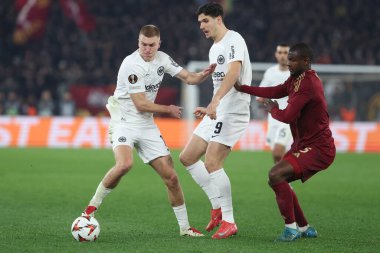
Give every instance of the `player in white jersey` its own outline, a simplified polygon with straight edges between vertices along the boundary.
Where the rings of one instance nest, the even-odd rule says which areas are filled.
[[[108,99],[107,107],[111,116],[109,131],[116,163],[108,172],[100,183],[92,199],[82,215],[91,217],[99,207],[105,197],[115,188],[122,177],[132,168],[133,160],[133,149],[135,147],[141,159],[152,167],[161,177],[167,187],[169,200],[172,206],[180,228],[180,235],[197,237],[204,235],[196,229],[190,227],[182,190],[168,149],[153,119],[153,113],[167,113],[173,117],[180,119],[182,108],[174,105],[167,106],[154,103],[159,88],[165,72],[187,83],[194,84],[204,81],[214,70],[215,65],[211,65],[200,73],[189,72],[181,67],[166,54],[158,50],[160,46],[160,31],[155,25],[146,25],[141,28],[138,41],[138,50],[125,58],[120,67],[117,79],[117,86],[113,96]]]
[[[237,230],[233,214],[231,187],[230,180],[223,168],[223,164],[233,146],[239,139],[249,124],[250,116],[249,108],[250,97],[245,94],[240,94],[233,87],[235,82],[252,83],[252,70],[248,50],[245,41],[239,33],[227,29],[223,22],[223,10],[220,4],[214,3],[208,3],[201,6],[196,12],[201,29],[207,38],[211,38],[214,42],[209,53],[209,62],[217,64],[213,76],[214,91],[212,100],[207,108],[197,108],[193,114],[203,118],[180,155],[180,160],[195,180],[207,195],[212,205],[211,219],[205,230],[210,231],[220,224],[221,226],[211,238],[218,239],[227,238],[236,234]],[[205,153],[205,161],[200,160]]]
[[[267,145],[269,145],[272,151],[273,159],[275,163],[279,162],[285,153],[287,149],[289,149],[292,142],[292,137],[289,124],[284,123],[276,120],[272,118],[272,117],[269,113],[268,116]],[[260,84],[261,87],[268,87],[275,86],[279,84],[283,83],[289,78],[290,74],[287,64],[287,58],[289,50],[289,46],[285,44],[280,44],[276,46],[275,57],[278,63],[265,71],[263,78]],[[288,97],[275,100],[279,103],[279,108],[282,109],[286,108],[287,104]],[[265,99],[257,97],[256,100],[259,102],[263,103]]]

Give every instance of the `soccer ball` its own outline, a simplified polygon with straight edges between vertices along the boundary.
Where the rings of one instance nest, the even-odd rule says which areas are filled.
[[[80,242],[90,242],[94,241],[98,238],[100,231],[100,227],[98,222],[94,217],[86,216],[83,216],[76,218],[72,224],[71,228],[71,232],[75,240],[79,241]]]

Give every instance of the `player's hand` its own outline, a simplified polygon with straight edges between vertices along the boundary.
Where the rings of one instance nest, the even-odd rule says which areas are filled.
[[[266,107],[264,105],[265,98],[260,97],[256,97],[256,101],[258,102],[258,108],[265,109],[266,111]]]
[[[264,99],[264,100],[263,104],[265,108],[268,112],[272,112],[270,111],[275,107],[279,108],[277,107],[279,106],[277,102],[278,101],[274,101],[270,99]]]
[[[217,65],[216,63],[210,65],[202,71],[202,75],[205,76],[207,76],[213,73]]]
[[[234,83],[234,87],[237,91],[241,91],[241,83],[238,81],[236,81],[235,85]]]
[[[169,115],[175,118],[181,118],[182,114],[183,108],[178,106],[172,105],[169,106],[170,113],[169,111]]]
[[[218,101],[220,100],[212,100],[210,104],[207,107],[206,112],[208,116],[212,119],[216,119],[217,118],[216,111],[217,108],[220,102]]]
[[[265,99],[265,98],[260,97],[256,97],[256,101],[262,104],[264,103]]]
[[[194,114],[196,118],[203,118],[207,113],[206,109],[207,110],[205,107],[198,107],[194,110],[193,114]]]

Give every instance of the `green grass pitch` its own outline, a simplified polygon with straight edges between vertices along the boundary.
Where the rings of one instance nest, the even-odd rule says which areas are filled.
[[[335,252],[380,252],[380,154],[338,154],[334,163],[329,169],[316,175],[304,184],[297,182],[293,184],[309,222],[317,228],[320,237],[316,239],[301,239],[293,243],[275,243],[274,240],[284,227],[275,202],[274,194],[267,184],[267,171],[272,165],[270,152],[232,152],[225,165],[232,184],[235,219],[239,229],[238,235],[233,238],[225,240],[211,240],[211,233],[207,233],[205,238],[181,238],[173,211],[169,205],[164,185],[156,173],[135,155],[135,165],[131,172],[125,176],[119,185],[105,200],[97,215],[101,228],[99,239],[94,243],[78,243],[72,237],[70,231],[71,222],[80,214],[92,196],[99,182],[109,167],[113,165],[112,150],[68,149],[0,149],[0,252],[181,252]],[[210,206],[206,197],[178,161],[178,150],[172,153],[184,192],[191,225],[204,232],[204,228],[208,221]]]

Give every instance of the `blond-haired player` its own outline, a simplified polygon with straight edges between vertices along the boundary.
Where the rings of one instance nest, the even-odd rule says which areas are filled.
[[[105,174],[89,204],[83,213],[84,216],[94,215],[104,199],[118,184],[121,178],[132,169],[133,161],[133,148],[135,148],[143,162],[149,164],[160,176],[167,187],[169,200],[179,224],[181,235],[197,237],[204,235],[196,229],[190,227],[182,190],[168,149],[153,118],[153,113],[166,113],[175,118],[181,118],[182,108],[174,105],[167,106],[153,103],[158,92],[165,72],[187,83],[194,84],[204,81],[214,70],[215,65],[211,65],[199,73],[189,72],[181,67],[167,54],[158,50],[161,42],[159,29],[153,25],[145,25],[140,30],[137,50],[125,58],[120,67],[117,79],[117,86],[113,96],[108,99],[107,107],[111,116],[111,120],[109,130],[116,164]]]

